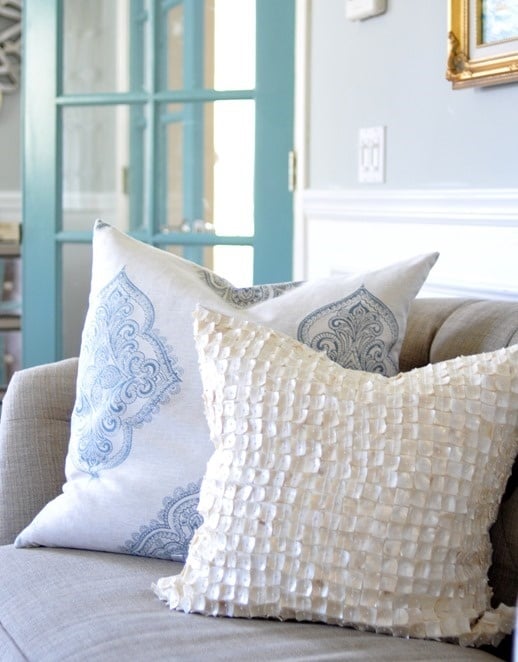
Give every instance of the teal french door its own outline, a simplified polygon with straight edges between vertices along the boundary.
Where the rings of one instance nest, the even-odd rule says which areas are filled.
[[[90,270],[92,225],[98,217],[139,239],[205,265],[240,285],[288,280],[292,277],[292,195],[288,186],[288,162],[293,139],[294,0],[44,0],[24,0],[24,82],[23,227],[23,362],[26,367],[77,354],[87,301]]]

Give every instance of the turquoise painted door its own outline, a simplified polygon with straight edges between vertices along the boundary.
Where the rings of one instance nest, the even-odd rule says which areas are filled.
[[[292,195],[288,188],[288,161],[293,131],[294,0],[34,0],[24,0],[24,72],[23,350],[25,367],[77,354],[88,295],[93,221],[99,217],[142,240],[208,266],[239,285],[290,280],[292,273]]]

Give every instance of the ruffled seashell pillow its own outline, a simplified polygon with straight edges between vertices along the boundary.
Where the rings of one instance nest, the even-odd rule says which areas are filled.
[[[185,566],[179,575],[160,579],[154,588],[157,595],[175,609],[211,615],[307,620],[354,627],[400,636],[451,640],[466,645],[494,644],[512,629],[514,609],[503,605],[491,611],[487,573],[492,558],[489,533],[518,450],[518,345],[477,356],[462,357],[390,377],[345,369],[290,337],[258,325],[199,308],[195,325],[207,418],[215,448],[202,483],[199,510],[205,520],[193,537]]]

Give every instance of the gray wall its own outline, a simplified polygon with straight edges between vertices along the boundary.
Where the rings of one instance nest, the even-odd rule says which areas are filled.
[[[357,134],[360,127],[386,125],[386,184],[368,187],[403,188],[441,188],[456,187],[493,188],[518,186],[518,84],[452,91],[450,83],[445,79],[447,51],[447,0],[389,0],[386,14],[359,23],[345,20],[344,0],[313,0],[311,4],[310,99],[309,187],[315,189],[354,188],[363,187],[357,181]]]
[[[5,191],[19,191],[21,186],[20,155],[21,134],[20,121],[20,92],[3,94],[3,98],[2,105],[0,109],[0,192]]]
[[[310,119],[309,188],[357,188],[357,134],[359,127],[387,125],[387,151],[386,188],[450,187],[518,187],[518,84],[453,91],[444,76],[447,50],[447,0],[388,0],[388,13],[360,23],[345,20],[344,0],[314,0],[311,4],[310,99]],[[20,189],[20,129],[19,114],[20,94],[4,94],[0,118],[0,191],[14,191]]]

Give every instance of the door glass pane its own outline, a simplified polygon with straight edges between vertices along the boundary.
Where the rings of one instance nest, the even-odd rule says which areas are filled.
[[[0,331],[0,397],[4,395],[8,384],[14,373],[22,368],[22,344],[21,331],[17,330],[11,331]]]
[[[211,267],[216,274],[228,280],[237,287],[250,287],[253,283],[253,248],[250,246],[215,246],[213,250]]]
[[[255,108],[254,101],[219,101],[214,104],[214,205],[213,220],[216,232],[223,235],[252,235],[254,231],[254,171],[255,137],[254,133],[255,117]]]
[[[3,329],[0,333],[0,396],[3,396],[6,387],[14,372],[21,368],[22,345],[21,340],[22,286],[21,261],[18,256],[8,257],[7,252],[8,245],[6,242],[4,254],[0,258],[0,312],[3,318]]]
[[[81,334],[87,310],[91,275],[91,262],[92,250],[91,245],[79,244],[65,244],[62,248],[62,267],[63,271],[62,286],[62,303],[63,313],[62,320],[63,358],[78,356],[81,342]]]
[[[164,184],[163,191],[165,210],[161,215],[161,228],[179,231],[182,227],[184,217],[183,202],[183,130],[185,118],[182,105],[170,104],[160,117],[160,129],[163,133],[163,140],[159,140],[159,149],[165,150],[160,159],[166,165],[162,172]]]
[[[167,55],[165,65],[167,74],[166,77],[167,83],[166,87],[170,89],[181,89],[183,86],[183,58],[184,36],[184,12],[182,3],[179,3],[169,10],[166,23],[167,29]]]
[[[210,224],[212,230],[221,235],[253,235],[254,134],[255,108],[252,100],[233,100],[202,104],[169,105],[161,117],[165,138],[158,143],[165,145],[165,221],[163,227],[177,230],[181,228],[202,231],[207,229],[206,224]]]
[[[163,250],[195,262],[213,271],[217,275],[228,280],[233,285],[237,287],[250,287],[253,283],[253,248],[249,246],[219,246],[211,247],[167,246]]]
[[[214,80],[213,87],[218,90],[225,89],[253,89],[255,85],[255,0],[216,0],[214,15]],[[206,64],[206,70],[210,71],[210,59]]]
[[[206,0],[202,2],[185,0],[174,4],[168,11],[165,24],[167,47],[164,81],[168,89],[183,89],[202,88],[219,90],[228,89],[253,89],[255,85],[255,0]]]
[[[81,93],[120,92],[129,90],[129,10],[130,0],[63,0],[63,89],[66,94]]]
[[[63,174],[62,178],[63,194],[63,230],[80,231],[91,230],[96,218],[100,218],[124,231],[137,228],[142,224],[143,212],[142,178],[140,174],[144,152],[144,136],[146,123],[141,107],[111,106],[87,106],[83,107],[67,107],[63,109]]]

